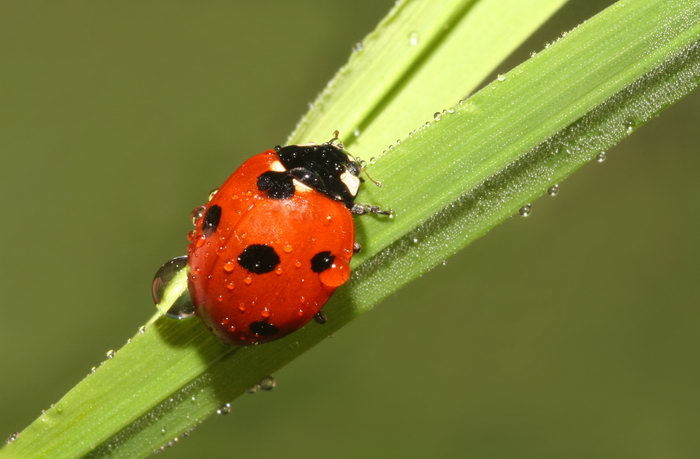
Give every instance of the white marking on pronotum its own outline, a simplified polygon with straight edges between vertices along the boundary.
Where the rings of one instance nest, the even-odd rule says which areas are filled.
[[[293,179],[293,183],[296,191],[299,192],[305,192],[312,191],[312,188],[309,187],[299,181],[295,179]]]
[[[356,196],[359,188],[360,182],[359,177],[358,177],[347,171],[340,175],[340,179],[345,185],[352,196]]]
[[[282,164],[280,161],[273,161],[270,165],[270,167],[271,171],[280,172],[284,172],[287,170],[286,169]]]

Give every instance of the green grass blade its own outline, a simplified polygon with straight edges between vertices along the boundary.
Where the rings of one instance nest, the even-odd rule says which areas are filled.
[[[331,320],[323,327],[313,324],[280,341],[256,347],[232,348],[219,344],[196,320],[181,322],[159,318],[22,433],[17,441],[1,450],[6,457],[75,456],[94,450],[93,455],[141,456],[187,431],[266,375],[270,374],[443,259],[486,232],[696,87],[700,78],[700,4],[698,2],[639,0],[615,4],[383,155],[372,168],[386,185],[380,189],[365,187],[362,199],[394,207],[398,217],[391,221],[366,217],[357,224],[365,250],[356,259],[352,283],[340,291],[326,307]],[[346,126],[338,118],[336,128],[350,129],[359,121],[368,123],[355,144],[368,152],[382,148],[381,134],[370,134],[373,126],[388,125],[407,97],[423,100],[424,96],[388,87],[391,96],[371,99],[393,115],[366,109]],[[294,135],[327,138],[329,118],[352,107],[353,97],[323,95],[323,110],[317,107]],[[357,98],[363,97],[359,87],[343,87]],[[421,72],[435,71],[424,56]],[[453,60],[459,61],[459,49],[454,47]]]
[[[326,86],[288,140],[288,144],[328,138],[331,130],[338,129],[345,143],[357,156],[370,158],[421,123],[432,118],[433,114],[470,93],[513,51],[535,30],[567,1],[565,0],[539,0],[533,3],[514,0],[447,0],[438,2],[409,1],[399,2],[375,30],[367,36],[355,50],[349,61]]]

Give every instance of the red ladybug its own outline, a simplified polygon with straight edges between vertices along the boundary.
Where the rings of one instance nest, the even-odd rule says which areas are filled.
[[[326,321],[321,309],[335,290],[349,279],[351,258],[359,246],[355,243],[353,215],[371,213],[391,215],[378,207],[353,203],[361,182],[361,165],[343,150],[336,137],[328,143],[277,147],[252,157],[230,176],[222,186],[211,194],[209,202],[195,212],[195,230],[188,235],[191,242],[188,248],[189,292],[197,314],[214,333],[225,341],[236,344],[254,344],[278,339],[301,327],[314,317],[321,323]]]

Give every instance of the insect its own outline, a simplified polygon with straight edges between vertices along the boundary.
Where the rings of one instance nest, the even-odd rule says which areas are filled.
[[[189,233],[188,261],[188,289],[195,312],[214,333],[226,342],[237,344],[254,344],[274,340],[297,330],[313,318],[322,324],[326,320],[322,308],[336,289],[347,281],[350,275],[350,260],[359,247],[355,240],[353,215],[371,214],[392,215],[391,211],[354,202],[361,183],[362,166],[342,148],[335,133],[334,139],[323,144],[291,145],[267,150],[248,159],[216,190],[211,193],[207,204],[192,211],[195,230]]]

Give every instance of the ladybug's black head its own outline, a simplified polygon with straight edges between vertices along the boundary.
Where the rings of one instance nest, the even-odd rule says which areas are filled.
[[[348,208],[352,207],[359,188],[361,167],[356,161],[352,160],[343,149],[332,143],[323,144],[293,145],[277,148],[277,152],[281,163],[291,176],[295,180],[306,186],[316,190],[335,200],[343,202]]]

